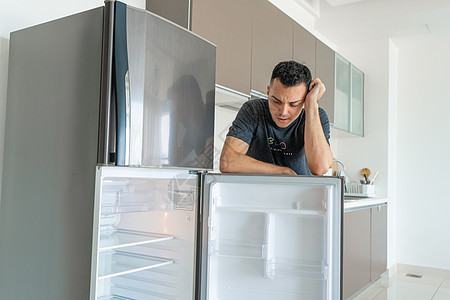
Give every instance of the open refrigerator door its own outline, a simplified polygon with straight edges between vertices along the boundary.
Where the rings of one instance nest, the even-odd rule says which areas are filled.
[[[325,299],[329,300],[341,299],[341,240],[342,218],[342,181],[338,177],[236,175],[211,174],[205,176],[204,183],[202,255],[202,278],[201,299]]]
[[[174,299],[193,298],[195,293],[194,281],[196,225],[198,201],[198,175],[185,170],[136,168],[102,167],[97,170],[96,194],[92,266],[91,299]]]

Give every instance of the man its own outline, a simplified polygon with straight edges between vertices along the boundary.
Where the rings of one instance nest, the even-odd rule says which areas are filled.
[[[307,67],[294,61],[280,62],[274,69],[267,90],[268,99],[259,99],[247,101],[240,110],[230,129],[224,144],[220,160],[220,172],[304,175],[322,175],[328,171],[332,162],[332,156],[329,144],[330,131],[328,118],[324,110],[320,108],[318,102],[325,91],[325,87],[318,77],[311,81],[311,73]]]

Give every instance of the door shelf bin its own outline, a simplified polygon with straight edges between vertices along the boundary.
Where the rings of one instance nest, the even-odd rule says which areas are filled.
[[[163,259],[149,256],[132,254],[130,253],[118,251],[108,251],[106,252],[101,252],[99,256],[98,275],[98,280],[114,277],[159,267],[174,263],[172,260]]]
[[[174,238],[173,236],[170,236],[158,234],[151,234],[134,231],[124,230],[103,230],[100,234],[99,247],[99,251],[102,251],[116,249],[124,247],[141,245],[146,244],[160,242],[170,240]]]
[[[250,240],[240,240],[224,239],[219,240],[214,240],[209,243],[209,252],[211,256],[223,256],[239,258],[246,258],[261,259],[265,257],[266,249],[266,245],[262,241]]]
[[[308,279],[323,280],[327,279],[327,265],[321,260],[295,260],[287,259],[275,258],[265,260],[264,270],[264,274],[266,278],[283,277],[299,278]]]

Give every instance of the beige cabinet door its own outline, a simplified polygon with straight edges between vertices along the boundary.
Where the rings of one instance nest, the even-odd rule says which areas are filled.
[[[251,51],[251,18],[252,4],[253,0],[194,0],[192,6],[192,31],[217,45],[216,60],[216,82],[218,84],[249,95],[250,91]]]
[[[382,273],[386,271],[387,265],[387,204],[382,206],[374,207],[371,212],[372,213],[371,224],[372,231],[371,236],[371,279],[372,281],[379,277]]]
[[[190,4],[188,0],[163,0],[165,1],[157,0],[146,0],[146,10],[147,10],[165,18],[189,30],[189,14]]]
[[[266,0],[253,0],[253,8],[252,39],[251,82],[251,89],[264,94],[267,92],[267,85],[269,84],[272,71],[276,64],[282,61],[289,60],[293,58],[292,52],[293,48],[293,27],[294,21],[282,12],[272,4]]]
[[[344,235],[343,258],[343,289],[344,299],[346,299],[358,291],[370,282],[371,252],[370,243],[371,229],[371,209],[369,208],[347,212],[344,215]]]
[[[335,121],[334,115],[335,105],[335,52],[321,41],[316,38],[316,48],[315,65],[315,69],[316,77],[319,77],[326,87],[326,91],[320,100],[319,104],[326,112],[328,116],[330,123],[334,125]]]
[[[293,33],[293,59],[296,61],[306,65],[310,69],[313,79],[315,76],[315,41],[316,39],[314,35],[313,35],[301,26],[294,22]]]

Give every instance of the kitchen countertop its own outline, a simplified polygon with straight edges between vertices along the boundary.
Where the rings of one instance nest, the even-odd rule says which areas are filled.
[[[379,197],[371,198],[350,198],[344,197],[344,212],[360,209],[365,208],[387,204],[387,200],[388,199]]]

